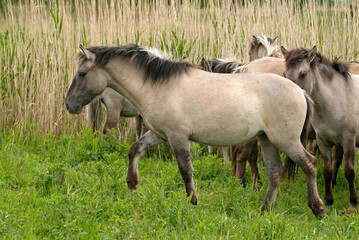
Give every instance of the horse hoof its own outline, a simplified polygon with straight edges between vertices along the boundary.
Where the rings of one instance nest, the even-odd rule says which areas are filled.
[[[192,205],[198,205],[198,200],[196,195],[192,195],[191,201],[190,201]]]
[[[138,183],[130,180],[131,179],[126,179],[128,187],[130,190],[136,190],[136,187]]]
[[[325,209],[321,208],[319,208],[317,213],[316,215],[317,219],[321,220],[325,218],[327,215],[327,211]]]
[[[325,201],[325,205],[328,206],[329,206],[333,205],[333,198],[325,198],[324,201]]]
[[[310,203],[309,206],[312,211],[316,217],[316,218],[320,220],[321,219],[322,219],[326,216],[327,212],[326,210],[320,207],[322,205],[318,205],[318,203],[311,205]]]

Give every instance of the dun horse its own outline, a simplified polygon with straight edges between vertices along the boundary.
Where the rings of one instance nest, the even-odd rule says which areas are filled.
[[[257,139],[255,138],[250,141],[242,144],[240,144],[232,147],[232,165],[233,175],[240,179],[244,187],[245,185],[245,178],[244,178],[247,160],[251,168],[252,176],[252,187],[256,189],[256,183],[261,184],[257,163],[258,154]],[[249,46],[249,51],[250,61],[256,60],[267,56],[274,57],[278,57],[279,46],[274,44],[276,37],[274,39],[263,36],[258,37],[254,36]],[[241,71],[247,71],[247,67],[244,67],[244,64],[236,61],[231,61],[220,59],[216,59],[208,60],[202,59],[201,66],[207,71],[221,73],[237,73]],[[267,64],[264,66],[270,66],[272,70],[266,71],[278,73],[277,68],[279,67]],[[249,72],[254,72],[257,70],[252,67],[258,65],[249,63]],[[280,66],[284,71],[284,61],[279,59]],[[266,58],[266,63],[273,58]],[[277,60],[273,60],[275,62],[274,65],[278,65]]]
[[[251,168],[252,186],[255,190],[257,182],[260,186],[261,184],[257,163],[258,153],[257,139],[255,138],[245,143],[236,145],[232,147],[232,165],[233,175],[240,179],[244,187],[245,185],[245,177],[246,162],[248,162]],[[268,38],[264,35],[259,37],[253,36],[252,41],[249,46],[249,51],[250,61],[251,61],[268,56],[277,56],[277,51],[279,51],[279,46],[273,44],[277,38]],[[202,59],[201,65],[206,71],[220,73],[234,73],[245,64],[240,63],[240,62],[217,59],[208,60]]]
[[[282,52],[285,57],[286,65],[285,75],[309,94],[312,98],[314,102],[314,112],[311,122],[316,134],[318,145],[323,157],[324,167],[325,189],[325,201],[326,205],[333,205],[333,200],[332,187],[333,169],[331,149],[334,145],[343,148],[345,159],[345,176],[349,184],[350,198],[350,203],[352,208],[356,208],[358,203],[358,198],[355,187],[354,180],[355,175],[354,168],[355,146],[359,146],[359,133],[358,129],[359,113],[359,79],[356,75],[351,75],[348,70],[349,67],[347,63],[341,63],[336,61],[332,62],[317,51],[316,47],[309,49],[300,48],[288,51],[282,47]]]
[[[279,188],[282,166],[279,153],[279,148],[301,166],[307,177],[308,205],[319,219],[327,212],[321,207],[323,203],[318,194],[316,179],[316,159],[302,145],[300,139],[303,130],[310,117],[311,103],[306,94],[294,83],[274,74],[220,74],[206,72],[189,63],[173,61],[160,58],[133,43],[116,47],[95,47],[85,48],[80,46],[80,65],[66,96],[65,103],[67,110],[74,115],[80,113],[83,107],[109,87],[120,93],[136,107],[150,130],[131,146],[129,153],[129,165],[127,177],[128,188],[135,190],[138,183],[138,160],[144,150],[167,140],[174,151],[187,193],[191,198],[191,204],[197,204],[198,200],[193,180],[193,167],[190,159],[189,140],[209,145],[230,146],[247,141],[256,135],[261,145],[269,179],[268,189],[261,210],[268,211],[273,206]]]

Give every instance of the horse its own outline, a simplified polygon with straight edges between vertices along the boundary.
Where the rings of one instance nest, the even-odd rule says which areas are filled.
[[[349,63],[348,61],[349,71],[353,74],[359,74],[359,62],[354,61],[350,61]]]
[[[283,47],[281,48],[284,56],[286,65],[285,76],[291,80],[307,92],[312,98],[314,102],[314,109],[311,123],[316,133],[317,142],[323,158],[325,185],[325,205],[333,205],[332,183],[333,173],[332,155],[331,152],[333,146],[338,146],[343,149],[345,158],[345,176],[349,184],[350,198],[350,209],[357,209],[358,199],[354,182],[355,174],[354,169],[355,147],[359,147],[359,133],[358,129],[359,113],[359,77],[349,73],[349,66],[346,62],[331,61],[317,51],[315,46],[311,49],[299,48],[288,51]]]
[[[257,143],[258,143],[257,139],[255,138],[246,143],[240,144],[232,147],[232,167],[233,175],[240,179],[243,186],[245,187],[245,181],[244,177],[245,173],[246,163],[248,161],[251,168],[252,178],[252,188],[256,190],[256,183],[261,184],[257,163],[258,151]],[[253,39],[249,46],[249,51],[250,61],[251,61],[268,56],[274,57],[278,57],[279,46],[274,44],[276,37],[274,39],[267,37],[264,35],[257,37],[253,35]],[[237,69],[245,65],[240,62],[236,61],[230,61],[222,59],[218,59],[206,60],[203,58],[200,64],[206,71],[220,73],[236,73]]]
[[[277,38],[278,37],[272,38],[268,37],[264,35],[260,36],[256,36],[252,35],[252,40],[249,46],[249,49],[248,54],[249,52],[250,61],[265,57],[278,57],[279,47],[279,46],[274,44]]]
[[[102,103],[107,111],[107,115],[105,124],[102,131],[105,134],[111,131],[118,124],[120,117],[135,117],[136,135],[138,140],[142,136],[145,130],[143,126],[143,122],[142,118],[136,108],[126,99],[111,88],[107,88],[100,96],[96,98],[90,103],[86,109],[87,115],[87,120],[93,131],[97,131],[101,128],[102,118],[101,120],[102,112]]]
[[[292,82],[275,74],[227,74],[209,73],[188,62],[164,59],[135,44],[126,44],[112,47],[98,46],[85,48],[80,44],[79,66],[66,95],[65,106],[70,114],[80,114],[83,107],[109,87],[118,92],[131,102],[141,114],[146,125],[150,130],[137,141],[131,145],[129,153],[129,166],[127,176],[127,185],[130,190],[135,190],[138,183],[138,161],[141,154],[145,149],[166,141],[171,145],[178,163],[179,169],[185,184],[186,192],[192,204],[197,205],[198,199],[193,180],[193,168],[190,157],[189,144],[192,141],[208,145],[231,146],[257,137],[261,145],[268,175],[268,189],[261,208],[262,212],[272,210],[279,187],[282,166],[279,153],[279,148],[300,165],[307,177],[308,205],[318,219],[326,215],[326,210],[322,208],[323,202],[318,194],[316,178],[316,165],[317,159],[304,148],[300,140],[308,126],[312,104],[310,98],[302,89]]]

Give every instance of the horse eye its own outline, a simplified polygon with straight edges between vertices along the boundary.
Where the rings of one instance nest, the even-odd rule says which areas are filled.
[[[86,72],[81,71],[80,73],[79,71],[79,76],[82,77],[83,77],[88,73]]]
[[[299,77],[301,78],[305,78],[307,74],[306,72],[300,72]]]

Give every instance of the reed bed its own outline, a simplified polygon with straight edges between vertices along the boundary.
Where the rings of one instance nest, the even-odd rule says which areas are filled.
[[[85,114],[75,116],[68,114],[64,106],[65,95],[77,67],[76,55],[79,42],[87,46],[96,45],[118,45],[132,42],[143,46],[154,47],[172,54],[175,58],[197,63],[203,57],[211,58],[216,57],[238,59],[244,62],[248,61],[248,45],[253,35],[278,36],[278,44],[284,45],[288,49],[301,46],[308,48],[317,45],[322,53],[332,58],[337,57],[347,60],[358,60],[359,24],[357,1],[322,3],[310,0],[306,2],[300,1],[213,1],[187,0],[179,1],[157,0],[150,1],[132,0],[117,1],[113,0],[102,1],[92,0],[57,1],[25,0],[13,1],[9,0],[0,4],[0,125],[3,131],[14,129],[25,135],[31,126],[39,126],[39,133],[64,134],[76,134],[85,123]],[[128,120],[124,122],[129,127],[126,137],[133,131],[132,120]]]

